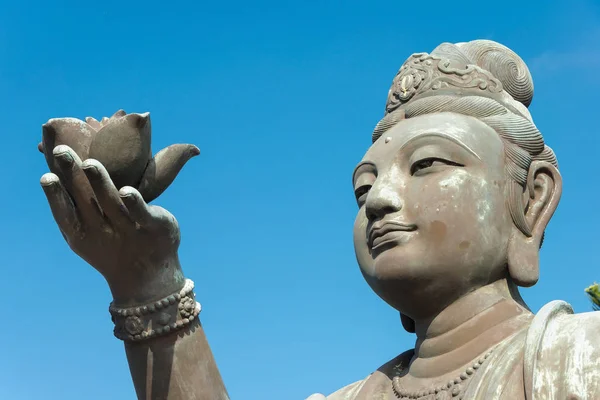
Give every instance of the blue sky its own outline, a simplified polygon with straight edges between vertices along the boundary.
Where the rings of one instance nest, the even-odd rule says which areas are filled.
[[[114,338],[107,308],[111,298],[103,278],[70,251],[54,224],[38,181],[47,168],[36,148],[43,123],[54,116],[101,117],[122,108],[130,112],[152,112],[154,152],[176,141],[199,145],[203,155],[192,160],[157,203],[169,209],[180,221],[182,232],[181,259],[186,275],[196,281],[205,329],[232,399],[303,399],[314,392],[327,393],[361,378],[398,353],[412,346],[414,338],[402,330],[398,315],[375,296],[364,283],[354,259],[351,230],[356,210],[351,184],[351,172],[369,146],[372,128],[382,115],[389,84],[403,61],[413,52],[429,51],[443,41],[456,42],[484,38],[500,41],[518,52],[530,65],[537,91],[530,109],[548,144],[556,151],[565,182],[562,203],[546,234],[540,284],[522,292],[534,311],[552,299],[565,299],[581,312],[591,309],[582,289],[600,278],[597,253],[598,194],[597,179],[598,132],[596,95],[600,87],[596,72],[600,67],[600,4],[588,1],[562,2],[441,2],[351,1],[257,2],[49,1],[0,2],[0,115],[7,144],[2,156],[4,181],[0,205],[4,219],[1,235],[2,351],[0,399],[131,399],[135,397],[121,343]]]

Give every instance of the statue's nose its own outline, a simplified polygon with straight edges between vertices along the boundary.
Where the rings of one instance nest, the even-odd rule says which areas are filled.
[[[376,182],[368,193],[365,205],[365,210],[367,218],[371,221],[381,219],[387,215],[393,213],[400,211],[403,203],[399,191],[399,185],[396,185],[387,180],[381,180]]]

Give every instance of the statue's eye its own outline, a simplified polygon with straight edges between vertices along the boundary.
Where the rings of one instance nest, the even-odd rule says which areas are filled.
[[[371,187],[371,185],[362,185],[355,189],[355,196],[359,207],[362,207],[366,201],[366,198]]]
[[[438,158],[425,158],[427,159],[422,159],[412,164],[410,171],[411,175],[419,175],[420,173],[431,172],[438,169],[436,167],[441,167],[454,166],[463,167],[464,165],[450,161]]]
[[[374,184],[377,178],[377,170],[374,164],[370,163],[364,163],[357,168],[354,174],[353,179],[354,190],[355,198],[360,208],[365,204],[368,192]]]

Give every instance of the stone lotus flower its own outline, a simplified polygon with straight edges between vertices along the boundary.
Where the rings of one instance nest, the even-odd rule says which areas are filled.
[[[149,113],[137,114],[119,110],[110,118],[105,117],[100,121],[88,116],[85,121],[74,118],[60,118],[50,119],[43,127],[42,141],[37,148],[44,154],[50,170],[60,176],[60,170],[55,164],[53,149],[59,145],[66,145],[73,149],[82,160],[95,159],[103,164],[118,190],[124,186],[132,186],[138,190],[146,202],[150,202],[159,196],[173,181],[186,162],[201,152],[196,146],[189,144],[173,144],[161,150],[153,158],[151,150],[151,126]]]

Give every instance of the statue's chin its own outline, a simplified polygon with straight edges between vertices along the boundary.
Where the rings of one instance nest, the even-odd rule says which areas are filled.
[[[423,274],[423,270],[412,265],[410,258],[399,249],[390,249],[377,255],[375,259],[368,265],[361,265],[361,271],[366,281],[373,291],[383,300],[398,311],[403,312],[408,303],[413,303],[415,300],[415,292],[423,292],[417,288],[424,284],[425,280],[430,280]]]
[[[400,312],[410,316],[435,313],[437,306],[448,304],[455,300],[454,296],[468,290],[469,285],[473,283],[459,271],[453,270],[441,260],[424,258],[423,253],[419,256],[419,249],[402,246],[398,246],[377,254],[370,265],[361,265],[363,276],[371,288],[378,296],[392,307]],[[422,309],[425,304],[427,309]]]
[[[427,271],[427,267],[423,265],[418,256],[406,246],[395,246],[373,254],[374,258],[372,262],[371,270],[369,272],[373,279],[385,281],[388,280],[420,280]]]

